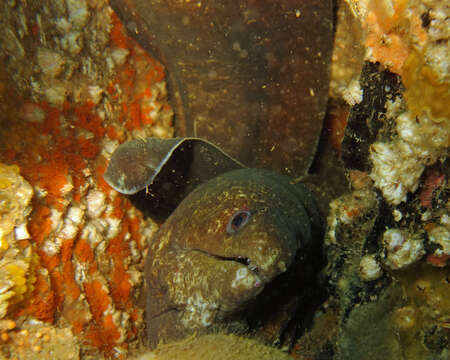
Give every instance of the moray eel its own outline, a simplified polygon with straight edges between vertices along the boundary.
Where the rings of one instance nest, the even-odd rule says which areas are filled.
[[[292,309],[298,308],[303,291],[302,279],[314,278],[308,264],[317,260],[314,253],[321,236],[320,217],[310,192],[300,184],[293,184],[285,175],[297,178],[306,174],[312,162],[318,142],[326,109],[333,36],[333,9],[331,0],[214,0],[192,1],[170,0],[110,0],[110,4],[132,36],[165,66],[171,103],[174,110],[177,139],[163,140],[152,139],[136,140],[121,145],[113,155],[104,178],[114,189],[129,196],[132,202],[146,214],[164,223],[151,242],[146,263],[146,317],[148,336],[151,346],[193,334],[223,329],[234,332],[259,331],[270,344],[295,320]]]
[[[146,310],[147,333],[151,348],[159,343],[180,339],[195,333],[214,332],[218,329],[235,332],[245,332],[268,326],[276,328],[266,341],[273,343],[291,317],[283,310],[291,306],[302,292],[301,278],[310,276],[307,264],[321,240],[321,219],[311,192],[301,184],[295,183],[289,178],[264,169],[246,168],[213,145],[200,139],[190,138],[165,140],[153,139],[131,141],[120,146],[113,155],[105,175],[106,181],[118,191],[129,194],[140,193],[150,202],[156,201],[159,207],[167,196],[160,190],[168,187],[172,179],[177,184],[168,191],[180,201],[166,204],[171,213],[152,240],[148,252],[145,271],[147,305]],[[207,175],[200,169],[209,168]]]

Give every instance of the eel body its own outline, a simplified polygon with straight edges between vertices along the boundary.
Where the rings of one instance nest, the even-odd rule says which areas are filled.
[[[333,34],[332,0],[235,0],[184,1],[180,0],[110,0],[111,5],[129,31],[141,45],[165,65],[178,138],[164,141],[156,139],[136,140],[121,145],[113,155],[104,178],[114,189],[129,196],[133,203],[148,215],[165,221],[151,242],[146,262],[146,317],[148,336],[151,346],[185,337],[193,333],[212,332],[222,328],[232,332],[247,332],[261,329],[272,343],[292,319],[292,310],[302,293],[302,278],[308,277],[308,266],[315,248],[320,242],[320,217],[310,192],[300,184],[294,184],[284,174],[296,178],[307,173],[315,154],[326,109]]]
[[[111,5],[131,34],[147,50],[165,65],[177,132],[177,136],[190,136],[203,138],[215,144],[232,156],[248,166],[270,169],[295,178],[307,173],[315,154],[327,105],[330,65],[333,37],[333,9],[331,0],[205,0],[199,1],[165,0],[110,0]]]

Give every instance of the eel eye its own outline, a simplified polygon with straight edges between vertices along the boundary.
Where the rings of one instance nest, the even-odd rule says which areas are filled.
[[[251,215],[250,211],[246,210],[239,210],[233,214],[230,219],[227,225],[226,230],[228,234],[234,234],[247,224],[249,220]]]

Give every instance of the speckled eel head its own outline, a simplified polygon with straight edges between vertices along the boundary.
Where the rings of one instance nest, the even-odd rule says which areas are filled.
[[[312,238],[320,220],[311,195],[302,185],[290,183],[288,178],[268,171],[255,169],[242,169],[228,172],[213,179],[200,186],[188,195],[161,227],[153,242],[147,258],[146,277],[148,288],[146,315],[149,339],[152,345],[187,336],[195,332],[200,333],[218,327],[246,326],[247,314],[262,304],[258,297],[263,295],[263,289],[295,266],[301,253],[307,254],[312,242],[321,240]]]
[[[234,332],[244,332],[265,326],[273,329],[269,341],[274,340],[291,317],[288,309],[302,291],[301,279],[307,271],[305,264],[312,259],[311,252],[321,240],[321,220],[312,195],[302,184],[294,184],[291,179],[267,170],[246,168],[208,142],[193,137],[166,140],[152,139],[131,141],[120,146],[113,155],[105,175],[106,181],[117,190],[127,194],[142,194],[149,204],[153,202],[169,209],[171,213],[151,241],[146,261],[146,321],[148,338],[152,348],[159,343],[180,339],[196,333],[214,332],[218,329]]]

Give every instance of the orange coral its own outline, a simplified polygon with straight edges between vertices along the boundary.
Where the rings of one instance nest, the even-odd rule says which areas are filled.
[[[34,242],[38,245],[41,245],[46,237],[51,233],[52,229],[52,222],[50,218],[51,211],[49,207],[45,206],[36,206],[39,204],[33,204],[35,209],[33,213],[33,218],[29,226],[29,230]]]
[[[38,273],[35,284],[34,283],[35,289],[32,294],[30,304],[27,306],[18,310],[17,312],[17,316],[20,316],[32,314],[36,319],[47,322],[53,322],[54,318],[55,308],[55,297],[50,285],[46,277],[42,274]]]
[[[348,119],[349,111],[349,107],[344,105],[336,105],[330,109],[329,113],[326,118],[324,126],[327,132],[328,140],[332,146],[335,151],[339,153],[341,152],[341,147],[344,137]]]
[[[64,290],[64,294],[70,296],[71,299],[74,300],[78,298],[80,294],[80,289],[74,279],[74,270],[73,263],[70,261],[66,261],[63,266],[63,272]]]
[[[110,282],[111,295],[116,305],[120,310],[130,306],[130,295],[131,285],[129,281],[130,277],[126,270],[126,266],[124,261],[130,254],[130,250],[128,242],[124,239],[128,231],[128,224],[125,223],[120,234],[111,240],[107,249],[107,254],[110,255],[114,263],[114,268]]]
[[[73,240],[67,240],[62,243],[60,254],[49,254],[42,248],[55,229],[53,215],[54,211],[63,211],[67,205],[66,196],[70,191],[69,178],[72,178],[75,186],[75,193],[79,193],[78,189],[82,184],[82,175],[72,173],[84,170],[88,165],[87,159],[92,159],[97,156],[99,150],[96,139],[88,140],[83,138],[79,142],[74,131],[62,135],[60,128],[60,117],[67,114],[72,108],[65,106],[66,110],[62,113],[57,109],[52,108],[45,103],[33,105],[43,110],[46,115],[45,120],[41,123],[15,122],[7,135],[2,137],[10,141],[4,143],[2,147],[2,158],[12,163],[19,163],[25,177],[45,195],[34,199],[29,229],[33,244],[40,259],[40,266],[47,270],[49,277],[39,272],[31,299],[22,309],[18,310],[17,315],[30,315],[40,320],[52,322],[56,312],[60,309],[66,298],[74,299],[79,296],[80,290],[74,279],[74,271],[72,262]],[[84,123],[80,121],[81,125],[94,131],[97,136],[103,136],[102,124],[95,118],[90,118]],[[15,137],[17,133],[23,138],[18,141]],[[86,115],[86,111],[78,113]],[[93,127],[100,126],[100,130]]]
[[[99,323],[103,317],[104,313],[110,304],[110,299],[108,293],[104,288],[104,285],[98,280],[91,281],[93,282],[83,284],[87,300],[90,306],[91,312],[94,318]]]
[[[129,44],[129,42],[123,31],[123,26],[118,17],[114,12],[111,17],[113,25],[112,30],[111,28],[110,38],[113,45],[119,48],[125,48],[123,49],[129,48],[128,42]]]
[[[110,299],[107,291],[105,291],[104,286],[100,281],[94,280],[93,282],[84,284],[86,297],[95,321],[95,324],[90,324],[86,331],[85,337],[90,341],[92,345],[101,348],[106,351],[110,351],[120,337],[120,334],[114,322],[111,314],[104,315],[110,304]]]
[[[54,310],[58,309],[59,310],[62,306],[65,299],[64,288],[64,282],[63,278],[62,271],[58,269],[54,269],[50,274],[51,281],[53,292],[54,290],[55,302],[55,308]]]
[[[102,319],[98,325],[90,325],[85,331],[85,336],[89,341],[92,345],[103,350],[107,355],[111,355],[112,348],[120,337],[120,334],[116,326],[113,321],[111,313]]]
[[[50,272],[51,272],[60,265],[61,260],[59,256],[53,255],[49,255],[43,251],[39,251],[38,253],[41,260],[42,265]]]
[[[111,33],[111,46],[118,48],[126,48],[133,60],[125,63],[108,86],[105,93],[113,104],[116,118],[105,121],[97,115],[98,105],[90,101],[75,104],[67,101],[58,109],[45,102],[37,103],[21,99],[12,91],[11,118],[25,119],[21,121],[10,121],[7,128],[0,129],[1,135],[6,141],[0,145],[0,160],[20,165],[24,177],[35,187],[37,195],[33,200],[33,210],[30,215],[29,230],[32,240],[23,242],[32,245],[39,257],[38,276],[32,298],[17,314],[30,316],[48,322],[61,317],[72,325],[73,331],[93,345],[109,353],[117,346],[125,348],[127,337],[134,339],[142,313],[136,309],[132,292],[132,284],[128,270],[130,255],[130,241],[135,242],[140,250],[146,247],[139,229],[142,218],[139,214],[129,215],[131,206],[128,200],[114,194],[103,178],[107,161],[101,153],[102,140],[112,140],[125,141],[128,131],[134,131],[152,123],[153,102],[157,92],[151,90],[154,83],[164,78],[164,68],[141,50],[137,51],[134,42],[125,36],[117,16],[112,14],[113,26]],[[83,235],[84,220],[77,222],[68,216],[71,208],[86,212],[86,194],[92,189],[104,193],[107,210],[101,216],[102,220],[117,223],[118,234],[110,239],[101,234],[98,238],[105,243],[105,253],[98,255],[89,235]],[[117,317],[112,315],[117,311],[125,311],[130,317],[129,328],[119,329]],[[77,266],[83,267],[85,279],[75,279],[78,270]],[[39,121],[34,120],[39,114]]]
[[[419,15],[414,13],[408,19],[406,15],[406,11],[408,4],[408,0],[398,0],[390,2],[372,0],[369,5],[369,10],[365,19],[365,24],[367,32],[365,43],[372,51],[371,56],[373,60],[381,63],[397,74],[402,75],[402,68],[410,52],[412,41],[423,45],[427,38],[426,33],[422,27]]]
[[[136,239],[137,245],[140,250],[144,248],[144,244],[142,244],[140,240],[142,240],[140,234],[140,228],[141,224],[140,223],[140,219],[137,217],[132,217],[128,218],[129,231],[133,239]]]
[[[389,26],[386,31],[382,28],[386,28],[385,24],[396,23],[392,21],[388,21],[384,24],[382,19],[389,19],[383,12],[376,9],[369,12],[366,19],[366,24],[368,31],[366,39],[366,46],[371,48],[373,51],[372,55],[375,60],[387,66],[394,72],[401,75],[402,66],[408,55],[408,47],[403,41],[402,37],[398,34],[392,32]]]
[[[94,105],[91,101],[87,101],[86,104],[79,106],[75,107],[74,111],[77,117],[76,126],[80,128],[84,129],[94,134],[95,137],[99,139],[103,137],[105,133],[105,129],[102,121],[100,117],[93,112]]]
[[[80,261],[89,263],[93,262],[94,258],[94,254],[90,245],[87,241],[83,239],[79,239],[76,244],[74,250],[75,255],[77,256]]]

